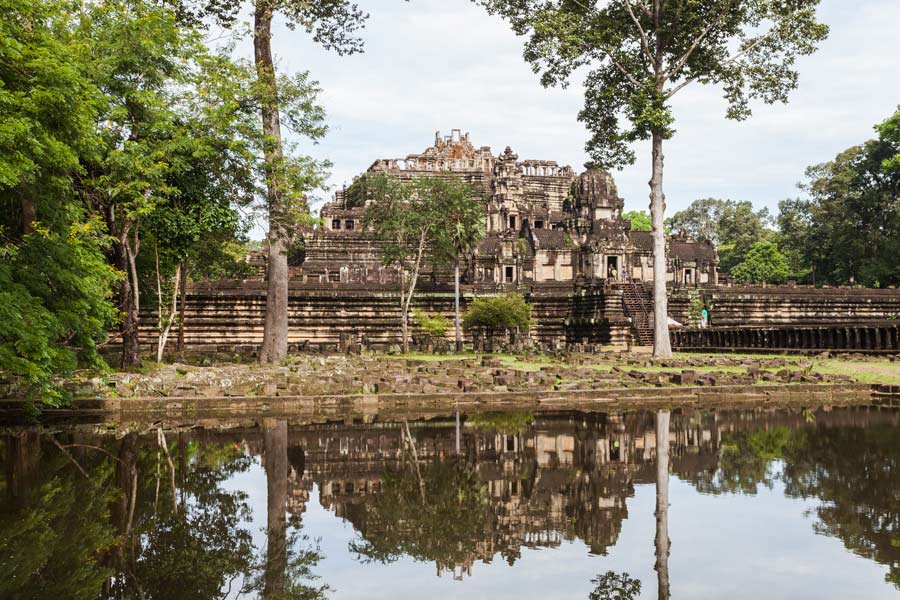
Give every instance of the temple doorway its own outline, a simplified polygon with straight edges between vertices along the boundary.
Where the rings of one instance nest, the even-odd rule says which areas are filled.
[[[619,264],[617,256],[609,256],[606,261],[607,263],[607,278],[610,279],[617,280],[619,277]]]

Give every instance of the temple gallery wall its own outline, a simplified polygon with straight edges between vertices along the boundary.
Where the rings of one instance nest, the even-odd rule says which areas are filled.
[[[610,174],[600,170],[575,171],[552,160],[523,160],[508,147],[496,157],[488,146],[474,147],[467,134],[455,129],[447,137],[436,132],[433,144],[421,153],[395,159],[378,159],[348,187],[341,190],[321,210],[320,226],[300,231],[304,241],[304,255],[291,266],[289,340],[295,349],[330,351],[357,348],[386,349],[399,343],[399,283],[396,269],[382,266],[378,243],[361,223],[366,206],[365,179],[382,172],[407,180],[423,177],[461,177],[486,197],[485,236],[471,255],[460,260],[463,309],[473,298],[517,290],[533,304],[534,323],[530,338],[545,348],[641,344],[652,342],[652,246],[650,232],[634,231],[623,215],[623,205]],[[719,282],[717,249],[710,243],[675,234],[667,240],[670,317],[679,324],[688,325],[691,300],[699,298],[710,313],[710,330],[701,334],[687,329],[674,335],[676,347],[816,348],[898,350],[900,290],[732,286]],[[248,351],[261,342],[265,307],[265,254],[253,253],[248,258],[256,273],[251,279],[197,282],[187,288],[183,337],[186,348],[230,352],[240,348]],[[453,315],[453,273],[425,266],[414,306],[431,314]],[[147,311],[142,319],[143,343],[155,343],[155,315]],[[712,336],[711,331],[744,331],[746,335]]]

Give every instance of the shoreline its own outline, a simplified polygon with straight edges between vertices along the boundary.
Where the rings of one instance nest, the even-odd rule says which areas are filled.
[[[276,416],[293,417],[372,417],[407,412],[446,413],[458,410],[463,412],[564,409],[609,411],[668,408],[745,408],[788,407],[807,408],[815,406],[866,405],[900,408],[900,386],[860,383],[796,384],[603,389],[532,392],[472,392],[417,394],[354,394],[307,396],[253,396],[108,398],[76,399],[70,408],[46,408],[35,421],[54,422],[95,418],[116,422],[180,419],[194,420],[221,417],[263,418]],[[16,400],[2,400],[0,404],[0,417],[3,421],[28,419],[25,402]]]

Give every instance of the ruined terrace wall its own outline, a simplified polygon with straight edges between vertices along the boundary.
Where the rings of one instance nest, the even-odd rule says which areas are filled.
[[[819,288],[795,286],[728,286],[701,288],[700,293],[709,308],[712,326],[725,327],[788,325],[853,324],[882,321],[900,318],[900,290],[852,288]],[[689,296],[687,289],[670,290],[670,315],[679,322],[688,323]]]

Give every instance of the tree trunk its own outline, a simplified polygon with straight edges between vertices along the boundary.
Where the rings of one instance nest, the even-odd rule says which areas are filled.
[[[672,356],[671,346],[669,337],[666,286],[667,263],[666,258],[666,245],[664,225],[665,200],[663,192],[663,165],[664,159],[662,150],[663,138],[660,133],[654,133],[652,137],[652,175],[650,183],[651,193],[650,209],[653,229],[653,286],[654,308],[654,340],[653,357],[668,358]]]
[[[282,420],[265,419],[263,423],[264,435],[264,454],[267,485],[267,549],[264,582],[263,598],[280,598],[285,590],[285,583],[287,562],[286,509],[288,479],[288,433],[287,422]]]
[[[120,325],[120,332],[122,340],[122,349],[121,366],[124,368],[141,367],[139,340],[138,306],[136,305],[134,285],[127,242],[127,234],[114,244],[115,248],[116,267],[124,274],[119,290],[119,306],[123,316]]]
[[[178,310],[177,306],[179,290],[179,284],[181,280],[181,262],[176,266],[176,271],[173,278],[172,305],[164,323],[162,319],[162,315],[160,315],[160,324],[163,325],[158,338],[157,359],[157,363],[161,363],[162,361],[169,334],[174,323]],[[158,268],[158,258],[157,261],[157,275],[159,279]],[[160,314],[162,307],[162,303],[160,299]]]
[[[456,352],[462,352],[463,348],[460,313],[460,275],[458,261],[455,266],[454,273],[455,297],[454,296],[455,324],[455,336]]]
[[[656,489],[656,518],[657,526],[655,542],[656,548],[656,560],[655,569],[658,575],[658,600],[669,600],[669,582],[668,561],[670,549],[670,542],[668,534],[669,444],[669,435],[670,415],[669,411],[658,411],[656,415],[656,448],[657,456]]]
[[[30,197],[27,196],[22,198],[21,202],[22,218],[22,227],[23,235],[27,235],[33,233],[34,230],[33,223],[37,220],[35,207],[33,201]]]
[[[288,343],[288,266],[287,261],[288,243],[286,239],[281,184],[282,143],[275,71],[271,48],[271,25],[273,9],[268,0],[257,0],[255,13],[254,36],[254,47],[257,75],[262,85],[261,111],[264,140],[264,157],[266,177],[269,224],[267,274],[267,292],[264,336],[259,355],[259,362],[276,363],[287,355]]]
[[[401,320],[402,333],[403,339],[403,352],[408,354],[409,348],[408,321],[408,316],[409,310],[417,282],[422,260],[426,246],[427,236],[427,232],[423,231],[420,235],[416,258],[411,275],[408,289],[403,297]]]
[[[187,279],[187,264],[182,261],[181,274],[181,281],[180,292],[181,296],[179,308],[178,329],[178,333],[176,345],[176,352],[180,355],[182,355],[184,351],[184,338],[185,316],[186,293]]]

